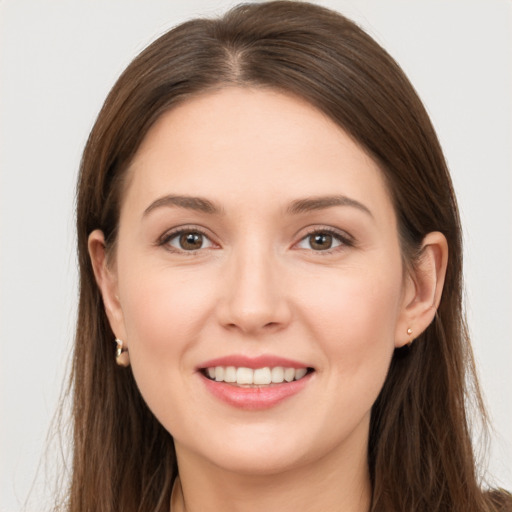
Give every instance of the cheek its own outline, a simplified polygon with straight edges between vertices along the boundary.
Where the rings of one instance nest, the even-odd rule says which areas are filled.
[[[130,345],[137,345],[142,344],[148,348],[159,352],[166,349],[173,350],[179,349],[180,340],[190,339],[201,324],[202,318],[207,316],[207,305],[208,299],[204,289],[199,289],[193,282],[187,272],[172,272],[164,268],[151,270],[147,268],[138,271],[134,269],[126,273],[127,277],[120,284],[120,293],[122,298],[123,314],[128,338]]]
[[[383,384],[394,348],[396,324],[400,312],[401,294],[401,276],[399,268],[388,267],[388,272],[348,272],[333,279],[324,286],[316,286],[307,298],[308,305],[303,308],[307,315],[307,321],[314,337],[322,346],[328,368],[335,366],[336,377],[345,381],[356,379],[360,389],[373,393]]]
[[[132,267],[131,271],[121,275],[126,276],[119,288],[121,298],[131,365],[137,385],[145,401],[162,424],[169,430],[174,432],[176,417],[182,417],[188,412],[198,409],[194,403],[193,393],[188,380],[183,378],[193,373],[194,363],[190,358],[190,354],[199,343],[207,319],[211,314],[211,299],[205,292],[186,272],[172,272],[168,269],[159,268],[154,270],[146,268],[137,270]]]
[[[138,387],[149,406],[164,424],[169,423],[167,417],[160,417],[161,413],[169,409],[167,400],[179,406],[181,396],[190,396],[187,382],[181,378],[185,375],[190,375],[193,371],[195,361],[190,361],[190,355],[196,345],[200,343],[201,333],[208,318],[211,314],[211,299],[187,271],[173,272],[169,269],[157,266],[152,269],[147,266],[137,269],[132,266],[131,270],[122,274],[125,278],[119,287],[131,364]]]
[[[315,336],[323,351],[324,359],[322,380],[324,384],[324,399],[329,406],[319,409],[318,414],[323,417],[322,424],[335,426],[325,428],[325,442],[342,438],[349,437],[351,432],[357,430],[357,425],[368,424],[372,408],[384,384],[394,350],[394,337],[396,317],[399,307],[400,281],[389,277],[362,275],[357,278],[344,279],[328,295],[329,300],[321,301],[311,308],[310,324],[316,329]]]
[[[338,275],[332,275],[321,283],[317,282],[308,287],[309,292],[303,293],[304,301],[309,303],[305,309],[311,311],[313,317],[317,319],[316,324],[332,334],[336,333],[342,339],[352,339],[364,344],[369,343],[376,339],[393,342],[394,330],[399,313],[401,294],[401,279],[399,270],[389,269],[383,272],[372,272],[370,266],[364,269],[344,271]]]

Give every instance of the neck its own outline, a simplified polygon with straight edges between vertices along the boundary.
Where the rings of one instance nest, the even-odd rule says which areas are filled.
[[[371,488],[365,447],[361,450],[351,453],[341,459],[336,452],[331,452],[320,460],[274,474],[243,474],[222,469],[198,460],[192,453],[178,458],[180,477],[174,486],[171,512],[254,512],[264,510],[278,510],[282,512],[315,512],[335,510],[346,512],[369,512],[371,496]]]

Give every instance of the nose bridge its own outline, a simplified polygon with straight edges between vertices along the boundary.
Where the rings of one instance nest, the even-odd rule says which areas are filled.
[[[288,321],[289,313],[283,287],[282,275],[279,271],[277,257],[268,241],[259,240],[255,237],[247,237],[244,242],[234,248],[228,262],[229,270],[229,277],[226,283],[223,305],[223,323],[229,326],[236,327],[245,332],[255,332],[261,329],[277,328],[284,325]]]

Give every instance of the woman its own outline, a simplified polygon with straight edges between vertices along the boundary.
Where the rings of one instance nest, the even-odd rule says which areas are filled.
[[[468,383],[478,407],[482,410],[461,304],[461,239],[456,203],[443,155],[425,110],[401,70],[375,42],[345,18],[315,5],[290,2],[272,2],[238,7],[219,20],[195,20],[177,27],[152,44],[128,67],[110,93],[89,138],[81,165],[77,211],[81,288],[74,369],[75,452],[68,510],[251,510],[264,507],[283,510],[464,511],[498,510],[511,503],[504,493],[483,493],[479,487],[467,418]]]

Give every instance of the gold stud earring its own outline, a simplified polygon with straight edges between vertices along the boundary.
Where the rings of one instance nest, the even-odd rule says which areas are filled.
[[[115,341],[117,346],[116,349],[116,363],[120,366],[126,367],[129,366],[129,358],[128,349],[124,347],[124,342],[116,337]]]
[[[407,330],[407,334],[410,338],[406,345],[409,347],[411,346],[414,340],[414,338],[412,338],[413,331],[412,328],[409,327]]]

